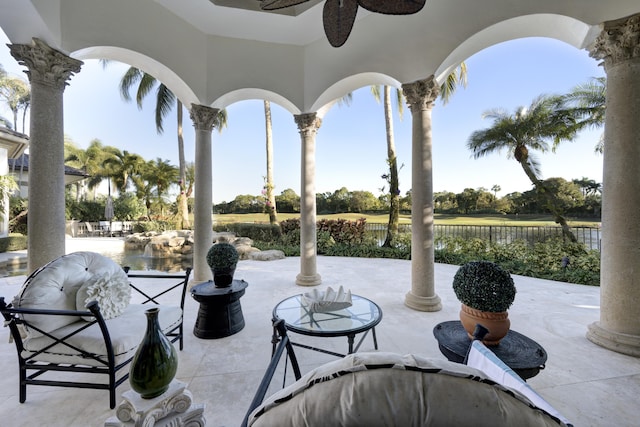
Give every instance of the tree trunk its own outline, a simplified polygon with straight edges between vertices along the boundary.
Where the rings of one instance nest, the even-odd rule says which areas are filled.
[[[266,206],[269,216],[270,224],[277,224],[277,214],[274,190],[273,177],[273,151],[272,128],[271,110],[269,101],[264,101],[266,136],[266,195],[265,193],[266,201]]]
[[[390,180],[389,184],[390,198],[389,217],[385,242],[383,244],[384,247],[392,247],[395,238],[398,232],[399,212],[399,183],[397,161],[394,139],[390,93],[390,86],[384,86],[384,105],[385,121],[387,141],[387,149],[388,161],[390,172]]]
[[[577,242],[577,239],[570,229],[569,225],[567,224],[566,220],[558,208],[558,205],[555,194],[550,190],[544,184],[536,175],[529,165],[527,157],[518,162],[520,163],[525,173],[530,179],[539,195],[542,195],[547,202],[547,207],[551,212],[554,217],[554,221],[561,226],[562,230],[563,236],[573,242]]]
[[[182,124],[183,120],[182,103],[177,100],[177,129],[179,158],[179,183],[180,193],[178,197],[178,204],[180,227],[182,229],[190,229],[190,225],[187,196],[185,192],[186,178],[186,164],[184,152],[183,127]]]

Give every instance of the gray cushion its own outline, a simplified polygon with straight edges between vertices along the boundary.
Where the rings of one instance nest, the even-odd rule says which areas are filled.
[[[437,359],[429,359],[414,355],[403,356],[391,353],[357,353],[315,369],[290,386],[272,395],[249,416],[249,425],[256,427],[273,426],[437,426],[558,426],[562,424],[544,412],[532,406],[526,398],[491,381],[480,371],[464,365]]]

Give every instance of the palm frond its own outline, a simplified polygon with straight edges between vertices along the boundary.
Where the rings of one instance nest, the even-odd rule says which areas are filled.
[[[130,89],[139,82],[143,75],[142,71],[134,67],[130,67],[125,73],[121,79],[119,85],[121,97],[126,101],[131,101]]]
[[[176,101],[176,96],[163,84],[159,84],[157,91],[156,102],[155,117],[156,129],[159,134],[163,134],[163,120],[171,111]]]
[[[148,93],[152,90],[156,83],[156,79],[149,74],[143,73],[142,77],[141,77],[136,95],[136,102],[139,108],[142,108],[144,98],[148,95]]]
[[[370,88],[371,93],[377,103],[380,103],[382,98],[381,91],[381,86],[379,85],[371,85]]]
[[[353,99],[353,93],[351,92],[349,92],[342,97],[337,99],[336,101],[339,106],[345,105],[346,106],[350,106]]]
[[[449,74],[443,83],[440,88],[440,95],[443,105],[447,104],[455,92],[458,86],[463,86],[461,87],[466,88],[468,82],[467,75],[467,67],[465,62],[461,62],[459,66],[455,70]]]
[[[220,109],[218,112],[216,117],[214,126],[217,128],[219,133],[221,133],[223,128],[227,127],[228,125],[228,113],[226,109]]]
[[[403,118],[404,108],[404,101],[403,103],[404,96],[401,89],[397,88],[396,89],[396,98],[395,96],[396,102],[396,106],[400,120],[404,119]]]

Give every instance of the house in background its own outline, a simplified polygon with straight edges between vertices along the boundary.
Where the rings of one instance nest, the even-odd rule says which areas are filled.
[[[9,175],[13,177],[19,187],[15,194],[24,199],[28,197],[29,174],[29,155],[24,152],[28,147],[30,138],[26,135],[4,127],[0,127],[0,176]],[[73,184],[88,177],[88,175],[82,171],[65,165],[65,185]],[[5,207],[4,212],[0,212],[0,237],[6,237],[9,232],[8,221],[9,223],[9,203],[7,197],[4,204]]]
[[[24,151],[28,146],[29,139],[27,135],[2,127],[0,127],[0,176],[4,176],[9,174],[9,160],[23,155]],[[9,229],[8,227],[9,217],[8,211],[9,207],[8,194],[3,202],[4,208],[3,212],[0,212],[0,237],[7,237]]]
[[[22,198],[27,198],[29,181],[28,177],[29,165],[29,154],[25,153],[16,158],[8,158],[8,166],[10,175],[13,176],[19,188],[19,196]],[[76,183],[90,176],[81,170],[65,165],[65,173],[65,186]]]

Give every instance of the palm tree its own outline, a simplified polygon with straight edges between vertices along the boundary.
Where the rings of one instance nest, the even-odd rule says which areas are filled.
[[[492,186],[491,191],[495,192],[494,193],[494,198],[497,199],[497,192],[501,191],[501,186],[496,184]]]
[[[12,128],[18,132],[18,114],[20,110],[23,110],[23,118],[22,131],[24,134],[26,111],[28,110],[30,103],[30,88],[28,83],[20,78],[7,76],[6,73],[0,74],[0,99],[4,101],[4,102],[12,113],[13,119]],[[5,124],[12,124],[8,120],[4,119]]]
[[[154,166],[153,176],[155,180],[156,190],[157,191],[158,203],[160,207],[160,213],[161,217],[164,217],[164,210],[165,204],[163,203],[164,196],[166,196],[171,185],[179,179],[180,173],[178,168],[170,164],[168,160],[163,160],[160,158],[155,159],[157,160],[151,162]]]
[[[580,178],[582,179],[573,179],[572,182],[578,186],[581,190],[582,194],[585,198],[590,195],[595,195],[601,192],[602,187],[601,184],[592,179],[585,177]]]
[[[143,158],[137,154],[128,152],[127,150],[121,151],[118,149],[112,150],[112,156],[105,160],[105,166],[109,166],[111,170],[110,175],[114,185],[120,194],[125,193],[129,185],[133,183],[133,176],[140,173],[145,162]]]
[[[138,108],[142,108],[143,100],[157,84],[156,95],[155,121],[157,134],[163,134],[163,120],[176,104],[177,116],[177,128],[179,171],[179,178],[178,183],[180,187],[180,193],[178,200],[179,220],[181,221],[180,228],[190,228],[190,222],[188,212],[188,206],[185,192],[186,174],[186,164],[184,152],[183,125],[182,127],[183,115],[183,108],[181,102],[169,88],[162,83],[158,83],[157,79],[151,75],[140,70],[134,67],[130,67],[125,73],[120,82],[120,91],[121,95],[125,101],[131,101],[130,91],[133,86],[137,85],[136,94],[136,101]]]
[[[490,110],[484,113],[482,117],[493,119],[493,125],[489,128],[473,132],[467,144],[476,159],[503,149],[507,149],[507,158],[515,158],[540,195],[546,200],[547,207],[554,216],[555,222],[561,225],[564,235],[572,241],[577,241],[564,217],[556,196],[551,189],[547,187],[540,176],[539,162],[530,154],[530,150],[536,150],[544,153],[549,150],[548,140],[552,140],[554,146],[564,140],[573,140],[577,133],[578,128],[575,124],[575,118],[566,112],[562,104],[562,100],[555,96],[540,96],[534,100],[529,107],[519,107],[512,115],[501,109]]]
[[[124,100],[131,101],[130,90],[137,84],[135,99],[140,110],[144,99],[157,85],[156,94],[156,100],[155,117],[156,129],[159,134],[163,134],[163,120],[172,109],[175,102],[177,113],[177,128],[179,167],[179,177],[178,184],[180,188],[180,194],[178,198],[179,223],[180,228],[190,228],[187,198],[185,188],[187,180],[186,171],[186,162],[184,152],[183,125],[183,107],[181,102],[169,88],[162,83],[158,83],[155,77],[134,67],[130,67],[122,78],[120,84],[120,93]],[[225,109],[219,110],[216,126],[220,132],[227,124],[227,114]]]
[[[397,158],[394,138],[391,99],[391,90],[389,86],[383,86],[383,99],[385,122],[387,149],[387,162],[389,166],[389,174],[381,175],[389,184],[389,216],[386,237],[382,247],[392,247],[394,239],[398,232],[400,198]],[[401,90],[396,89],[396,107],[402,119],[403,107],[403,98]],[[371,86],[371,92],[378,103],[380,101],[380,86]]]
[[[592,78],[589,82],[575,86],[570,93],[563,96],[571,111],[576,116],[581,127],[600,127],[604,125],[605,117],[606,87],[606,77]],[[595,148],[595,152],[602,153],[604,146],[604,139],[603,134]]]
[[[387,160],[389,167],[389,174],[383,174],[382,178],[386,180],[389,184],[389,217],[386,238],[383,247],[392,247],[394,239],[398,232],[400,201],[400,195],[397,159],[394,138],[391,103],[391,91],[389,86],[384,86],[383,90],[384,94],[383,98],[387,147]],[[440,88],[440,94],[443,104],[447,103],[459,85],[466,87],[467,83],[467,70],[466,65],[463,61],[447,78]],[[402,120],[403,106],[403,96],[401,90],[396,89],[396,107]],[[380,102],[380,86],[371,86],[371,91],[377,102]]]
[[[165,199],[172,184],[177,182],[179,175],[179,168],[170,164],[168,160],[159,159],[147,161],[140,168],[140,173],[132,177],[132,181],[136,189],[136,195],[139,199],[144,200],[147,211],[147,214],[150,218],[155,211],[157,218],[165,218],[165,209],[168,204]]]
[[[68,163],[72,166],[82,170],[85,174],[89,175],[89,179],[81,181],[83,186],[86,180],[86,185],[89,190],[94,190],[108,175],[103,165],[107,158],[112,155],[112,151],[115,147],[106,148],[99,139],[93,139],[86,150],[79,148],[70,140],[65,141],[65,163]],[[77,191],[77,198],[79,201],[80,195],[84,193],[83,191]],[[95,193],[93,196],[95,200]]]
[[[265,122],[266,138],[266,177],[265,190],[266,206],[268,211],[270,224],[277,224],[277,213],[274,189],[275,188],[273,180],[273,151],[272,128],[272,122],[270,102],[264,99]]]

